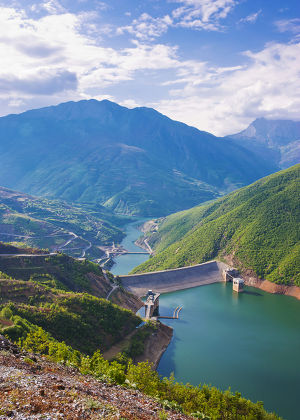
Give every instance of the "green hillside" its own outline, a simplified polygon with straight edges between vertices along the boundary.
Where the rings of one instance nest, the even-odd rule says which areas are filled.
[[[91,258],[99,258],[104,253],[97,247],[113,243],[120,243],[124,236],[122,227],[130,218],[118,216],[101,206],[68,203],[64,201],[35,197],[0,187],[0,240],[7,242],[25,243],[29,246],[47,248],[51,250],[60,249],[72,256],[82,256],[83,251],[87,248],[85,255]]]
[[[112,288],[111,282],[103,273],[99,266],[87,260],[79,261],[63,254],[51,255],[41,255],[41,251],[22,249],[0,243],[0,309],[3,313],[0,317],[0,330],[15,340],[26,337],[27,333],[41,327],[59,341],[64,341],[76,349],[89,354],[99,349],[103,351],[126,336],[140,323],[140,319],[132,312],[122,308],[113,303],[115,294],[111,295],[112,302],[104,299]],[[137,310],[140,306],[137,298],[120,288],[116,297],[116,303]],[[8,257],[7,254],[21,254]],[[30,255],[26,256],[22,255],[25,251]],[[12,314],[7,318],[6,313]]]
[[[133,272],[144,272],[185,266],[204,262],[216,258],[231,261],[241,269],[252,269],[259,277],[278,283],[300,285],[300,164],[288,169],[264,178],[247,187],[241,189],[211,203],[169,216],[160,224],[158,231],[149,237],[149,243],[155,247],[156,255],[143,264],[135,268]]]

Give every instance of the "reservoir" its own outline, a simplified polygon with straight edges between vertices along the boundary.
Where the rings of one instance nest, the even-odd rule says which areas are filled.
[[[169,293],[160,296],[160,315],[169,316],[177,305],[184,306],[179,320],[162,320],[174,328],[173,340],[162,357],[157,371],[163,376],[169,376],[173,371],[177,381],[195,385],[206,383],[225,391],[230,386],[233,392],[238,391],[245,397],[253,401],[263,401],[265,409],[275,412],[287,420],[299,420],[300,366],[299,358],[300,346],[300,304],[295,298],[269,294],[258,289],[247,287],[244,293],[237,294],[232,292],[232,284],[218,283],[191,289]]]
[[[110,270],[114,275],[127,274],[135,267],[149,259],[149,255],[145,254],[126,254],[114,258],[115,263]],[[131,251],[143,252],[144,250],[133,243],[143,234],[138,228],[140,226],[148,219],[139,219],[135,221],[126,225],[125,228],[126,237],[124,239],[121,244],[126,250]]]
[[[254,288],[246,287],[244,293],[233,293],[231,283],[217,283],[160,295],[160,315],[169,316],[177,306],[183,306],[179,320],[163,320],[164,323],[174,328],[174,336],[171,343],[162,357],[157,371],[163,376],[169,376],[173,371],[177,381],[196,385],[205,383],[223,390],[231,388],[232,392],[239,391],[244,397],[254,401],[263,401],[266,410],[275,412],[287,420],[299,420],[300,364],[299,360],[300,346],[300,302],[291,297],[270,294]],[[148,255],[130,254],[118,257],[111,271],[115,274],[126,274],[136,266],[148,259]],[[127,235],[122,244],[127,250],[142,251],[133,243],[141,234],[138,228],[144,220],[140,219],[127,225],[126,230]],[[145,312],[142,307],[141,314]]]

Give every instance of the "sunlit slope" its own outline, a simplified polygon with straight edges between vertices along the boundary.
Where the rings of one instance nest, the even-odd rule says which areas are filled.
[[[187,211],[174,214],[166,218],[149,241],[155,247],[157,254],[146,262],[135,269],[134,272],[142,272],[185,266],[203,262],[216,258],[224,258],[245,269],[252,269],[260,277],[279,283],[300,285],[300,196],[300,164],[288,169],[264,178],[247,187],[241,189],[209,204],[193,208]]]

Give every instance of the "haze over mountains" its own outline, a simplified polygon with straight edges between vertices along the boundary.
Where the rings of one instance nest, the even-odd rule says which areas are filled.
[[[264,158],[268,162],[272,161],[281,168],[287,168],[300,162],[300,121],[280,120],[268,120],[264,118],[259,118],[254,121],[243,131],[234,135],[228,136],[239,144],[256,153],[260,158]]]
[[[108,101],[90,101],[71,102],[0,118],[0,185],[35,195],[59,198],[79,203],[92,203],[100,204],[118,213],[148,216],[159,216],[187,208],[216,197],[253,181],[277,170],[277,164],[253,153],[232,139],[222,139],[170,119],[150,108],[141,108],[129,109]]]

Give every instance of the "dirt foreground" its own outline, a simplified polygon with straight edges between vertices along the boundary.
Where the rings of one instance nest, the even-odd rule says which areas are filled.
[[[158,402],[136,390],[99,381],[87,375],[80,375],[76,369],[53,363],[38,355],[23,352],[0,335],[0,420],[11,418],[21,420],[45,419],[49,420],[60,419],[104,419],[115,420],[120,419],[137,420],[160,419],[164,408]],[[193,418],[174,411],[169,410],[166,417],[171,420],[187,420]]]

